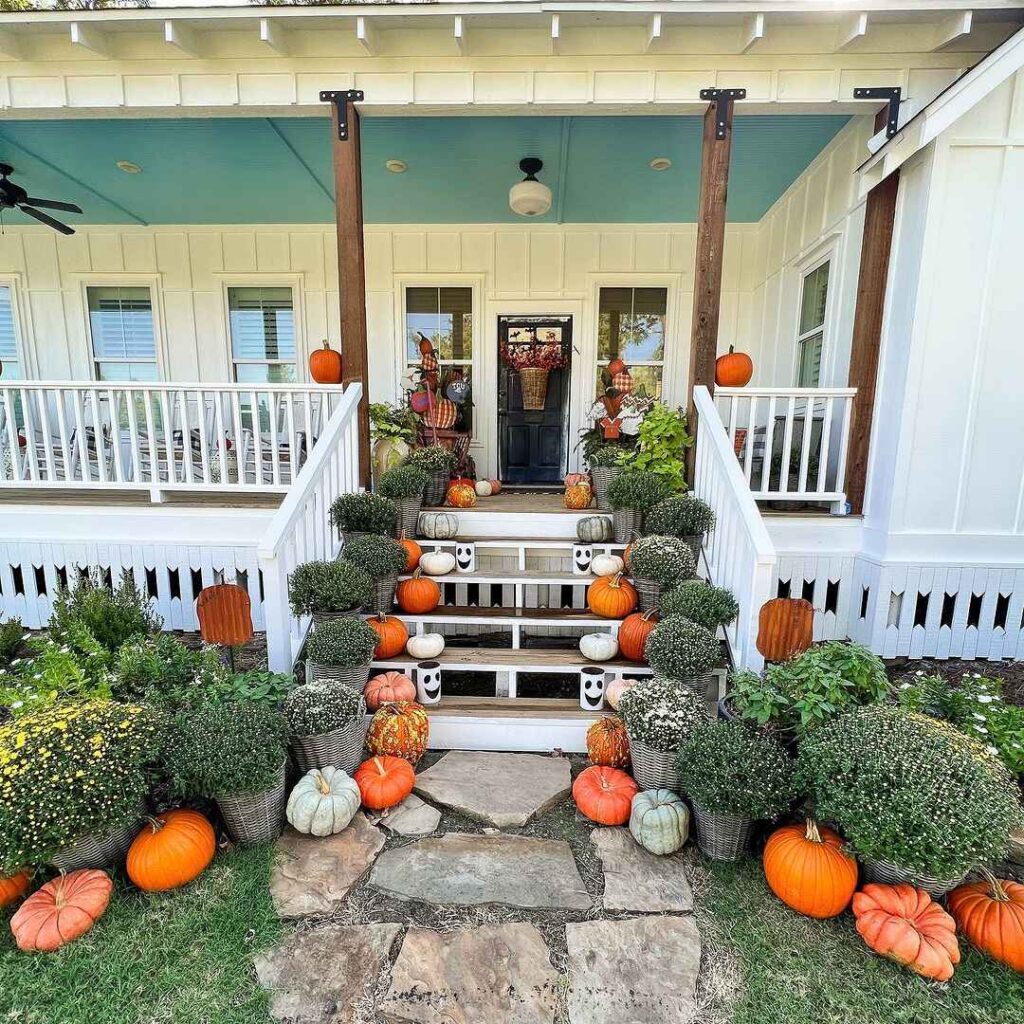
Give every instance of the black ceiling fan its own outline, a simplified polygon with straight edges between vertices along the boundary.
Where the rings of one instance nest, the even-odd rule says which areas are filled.
[[[0,214],[5,209],[18,209],[27,215],[66,235],[75,234],[74,229],[36,208],[38,207],[81,214],[83,209],[73,203],[29,197],[25,189],[9,180],[9,176],[15,171],[9,164],[0,163]]]

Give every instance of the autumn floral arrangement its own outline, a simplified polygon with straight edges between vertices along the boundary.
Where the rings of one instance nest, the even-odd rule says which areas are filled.
[[[537,369],[551,371],[563,368],[567,365],[567,358],[560,344],[556,342],[531,342],[527,343],[510,344],[506,343],[501,346],[500,355],[503,362],[514,370]]]

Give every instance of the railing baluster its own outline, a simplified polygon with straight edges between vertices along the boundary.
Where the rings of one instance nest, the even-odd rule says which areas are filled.
[[[840,500],[845,501],[845,475],[846,475],[852,404],[852,398],[847,398],[844,405],[839,456],[837,462],[838,469],[835,490],[837,494],[841,496]]]
[[[146,427],[146,445],[148,450],[149,470],[149,481],[140,481],[152,484],[159,484],[161,475],[159,457],[159,449],[154,412],[154,401],[152,391],[147,388],[143,390],[145,423]]]
[[[89,451],[82,398],[82,392],[74,388],[71,392],[73,400],[73,407],[75,426],[75,440],[78,450],[78,458],[82,482],[90,482],[92,476],[89,458]]]
[[[52,484],[55,480],[53,445],[48,405],[46,396],[42,390],[36,390],[35,395],[39,417],[47,479]]]
[[[808,397],[804,399],[804,407],[803,414],[804,418],[801,442],[801,449],[799,467],[798,490],[802,493],[806,492],[807,475],[810,451],[810,442],[814,411],[812,400]]]
[[[21,453],[21,447],[19,443],[17,424],[15,413],[15,403],[12,399],[10,388],[4,387],[2,392],[5,412],[5,420],[10,454],[11,480],[15,482],[21,482],[23,478],[23,469]]]
[[[304,462],[303,455],[300,449],[296,432],[294,402],[294,392],[290,391],[285,395],[285,410],[288,450],[290,454],[292,482],[296,478],[300,467]],[[308,458],[308,451],[305,456]]]
[[[174,425],[167,391],[162,389],[159,393],[159,406],[161,413],[161,428],[160,433],[163,443],[168,485],[178,482],[177,466],[174,445]]]
[[[239,486],[247,482],[245,476],[247,469],[243,464],[243,452],[244,448],[242,440],[243,435],[240,398],[239,390],[231,390],[228,394],[231,410],[231,417],[235,434],[235,445],[238,452],[237,460],[239,468],[238,473]],[[258,437],[253,437],[253,445],[258,448]],[[259,457],[254,454],[254,460]],[[257,476],[256,483],[260,481]]]
[[[55,409],[58,426],[58,435],[60,443],[60,455],[61,477],[63,482],[70,483],[72,479],[70,470],[72,459],[65,405],[65,392],[61,389],[56,389]]]
[[[750,395],[748,399],[748,410],[744,458],[744,476],[749,486],[752,478],[752,462],[756,439],[756,435],[758,400],[756,396]]]
[[[781,457],[781,465],[779,483],[779,491],[784,494],[789,493],[789,477],[791,458],[792,435],[795,406],[795,399],[791,394],[787,400]],[[770,457],[766,452],[766,457]]]
[[[832,419],[834,414],[834,399],[831,395],[825,399],[825,407],[823,416],[822,431],[819,442],[819,464],[815,490],[822,492],[827,491],[828,469],[830,458],[830,447]]]
[[[140,399],[140,393],[134,390],[126,394],[126,413],[128,425],[128,439],[130,451],[131,466],[129,478],[133,484],[141,484],[143,480],[138,422],[138,403]]]
[[[222,483],[226,484],[230,482],[227,451],[228,441],[224,420],[224,391],[218,390],[215,394],[214,420]],[[242,464],[242,452],[240,444],[240,439],[236,436],[233,449],[236,465],[236,483],[244,483],[244,468]]]
[[[19,391],[20,402],[24,419],[25,453],[25,460],[28,471],[28,477],[33,482],[38,482],[40,475],[35,435],[36,431],[35,420],[35,412],[28,400],[27,388],[22,387]]]
[[[199,438],[200,465],[203,483],[208,484],[212,482],[212,476],[210,463],[209,450],[207,405],[205,392],[202,388],[196,390],[196,409],[197,427]],[[228,483],[225,478],[222,483]]]
[[[123,393],[108,388],[106,392],[107,398],[107,406],[109,413],[111,429],[111,445],[112,459],[116,482],[124,483],[124,475],[121,456],[120,433],[120,401],[114,397]]]
[[[774,438],[776,414],[776,397],[773,393],[769,399],[766,426],[764,451],[762,459],[760,491],[763,495],[769,491],[771,480],[771,465],[773,456]]]
[[[281,486],[281,452],[279,443],[277,418],[278,410],[277,400],[274,393],[267,391],[267,398],[270,441],[272,482],[276,486]],[[292,461],[292,480],[295,475],[294,461]],[[294,453],[291,458],[294,460]]]
[[[106,463],[105,446],[106,439],[98,390],[94,388],[90,388],[89,395],[91,406],[93,438],[93,447],[96,453],[98,475],[101,482],[109,482],[108,468]]]
[[[181,414],[182,456],[185,481],[189,484],[194,484],[194,472],[192,462],[192,448],[191,423],[188,411],[188,402],[185,389],[181,389],[178,393],[178,397]]]

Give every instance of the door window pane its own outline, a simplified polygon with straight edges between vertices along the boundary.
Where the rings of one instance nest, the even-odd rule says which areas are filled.
[[[89,318],[96,379],[113,381],[157,380],[159,375],[156,356],[154,327],[150,293],[147,287],[89,287],[87,291]]]
[[[659,399],[661,395],[664,359],[667,304],[667,288],[600,288],[599,298],[597,394],[604,394],[602,375],[612,360],[620,358],[627,364],[635,387],[644,386],[649,394]]]
[[[0,379],[5,381],[17,379],[21,376],[21,372],[17,342],[15,331],[11,287],[4,285],[0,285],[0,363],[3,367],[0,371]]]
[[[801,387],[817,387],[820,380],[820,369],[827,304],[828,285],[830,264],[825,262],[803,277],[798,338],[798,376],[797,385]]]

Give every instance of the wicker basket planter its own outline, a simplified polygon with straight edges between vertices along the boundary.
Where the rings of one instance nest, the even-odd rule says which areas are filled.
[[[621,466],[591,466],[591,474],[594,493],[597,507],[601,509],[608,509],[607,493],[611,482],[623,471]]]
[[[371,535],[368,531],[350,531],[348,532],[342,532],[341,535],[343,542],[346,545],[357,539]]]
[[[69,872],[80,869],[90,868],[101,869],[113,866],[123,861],[133,841],[140,832],[140,821],[148,811],[143,803],[139,808],[137,817],[106,834],[83,836],[54,854],[50,861],[51,865],[61,871]]]
[[[422,499],[422,506],[439,506],[444,505],[446,498],[450,477],[446,470],[430,472]],[[416,527],[416,522],[412,523],[412,535],[415,535]]]
[[[423,505],[423,497],[419,496],[407,498],[392,499],[398,508],[398,517],[396,531],[396,537],[400,539],[404,537],[415,537],[417,528],[419,515]]]
[[[676,793],[680,793],[680,776],[676,767],[676,752],[666,752],[655,749],[629,735],[630,756],[632,763],[632,773],[641,790],[666,789]]]
[[[527,411],[541,411],[545,407],[548,388],[549,371],[538,367],[524,367],[518,370],[521,388],[523,409]]]
[[[919,874],[888,861],[866,858],[862,860],[865,881],[887,884],[907,883],[923,890],[934,898],[943,896],[962,883],[963,877],[951,879],[940,879],[933,876]]]
[[[306,659],[306,681],[308,682],[320,679],[333,679],[344,683],[360,693],[364,688],[369,676],[369,665],[343,666],[336,666],[319,663]]]
[[[360,715],[349,724],[328,733],[310,736],[292,736],[290,743],[291,753],[297,769],[303,774],[313,769],[332,767],[339,768],[351,774],[361,761],[368,724],[366,714],[365,701],[360,701]]]
[[[641,533],[643,525],[643,513],[635,509],[619,509],[613,511],[614,540],[616,544],[628,544],[635,540]]]
[[[701,554],[703,546],[703,534],[686,536],[681,538],[690,548],[693,554],[695,563],[699,566]]]
[[[394,596],[398,581],[398,575],[383,577],[374,581],[371,593],[370,610],[376,614],[385,614],[391,611],[394,601]]]
[[[659,613],[661,597],[663,589],[662,585],[653,580],[634,577],[633,583],[638,595],[639,607],[642,612],[654,611]]]
[[[363,613],[363,609],[361,605],[359,607],[337,612],[321,612],[313,613],[312,617],[314,626],[320,626],[327,622],[350,618],[361,618]]]
[[[718,861],[737,861],[742,857],[748,846],[751,831],[754,823],[752,819],[708,813],[695,804],[693,806],[698,848],[707,856]]]
[[[277,782],[269,789],[261,792],[232,794],[216,797],[216,801],[223,817],[228,835],[236,845],[252,845],[274,841],[282,834],[285,815],[286,795],[286,762],[282,762]]]

